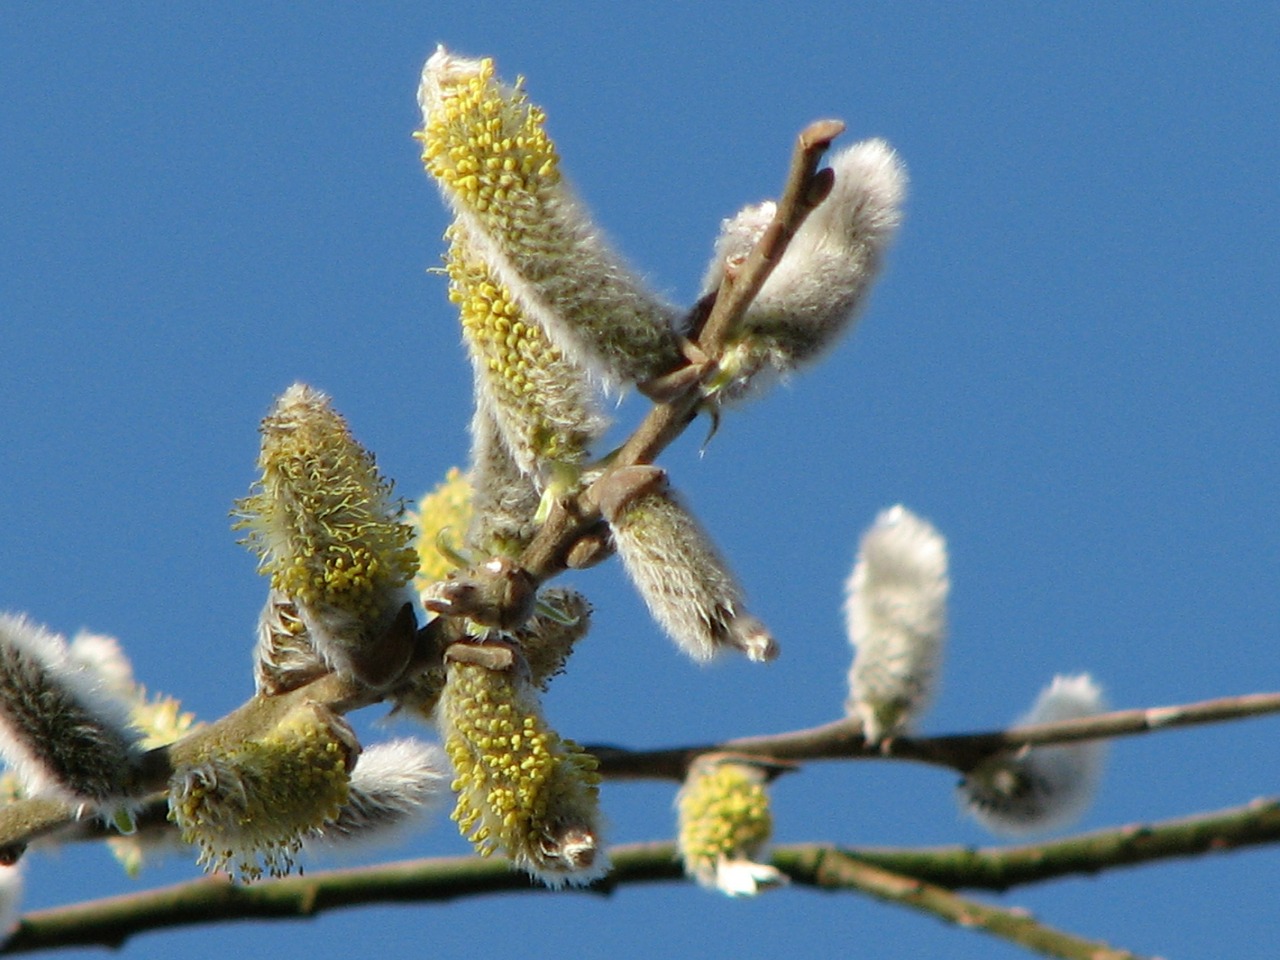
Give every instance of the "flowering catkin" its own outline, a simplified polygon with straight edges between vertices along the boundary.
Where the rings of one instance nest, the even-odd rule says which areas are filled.
[[[786,877],[770,865],[758,863],[772,834],[772,822],[765,769],[749,761],[710,756],[701,758],[692,765],[677,799],[679,852],[687,874],[705,888],[718,890],[730,896],[755,895],[761,888],[786,883]]]
[[[519,651],[507,646],[505,664],[473,662],[465,658],[468,644],[454,644],[448,655],[448,676],[437,713],[454,774],[453,788],[459,794],[453,818],[482,856],[500,850],[516,865],[551,887],[588,884],[606,872],[609,865],[600,840],[596,760],[572,742],[561,739],[545,720]],[[480,646],[486,660],[505,651],[498,640]]]
[[[208,736],[196,736],[172,748],[174,770],[169,785],[169,815],[180,830],[183,841],[199,847],[199,862],[207,871],[236,870],[242,879],[255,880],[265,872],[275,877],[289,873],[307,835],[338,817],[348,799],[350,774],[360,748],[347,722],[320,704],[302,702],[265,729],[228,727],[226,731],[212,730]],[[272,718],[269,702],[260,697],[241,710],[246,717],[259,712],[264,720]]]
[[[958,789],[962,804],[977,821],[996,834],[1015,836],[1045,831],[1069,825],[1085,811],[1096,792],[1106,754],[1106,741],[1095,740],[1059,745],[1034,746],[992,757],[967,774]],[[1107,709],[1101,689],[1088,674],[1058,676],[1041,692],[1031,711],[1015,722],[1016,726],[1055,722],[1091,716]]]
[[[804,222],[731,337],[720,363],[721,373],[710,385],[718,400],[733,400],[749,393],[757,374],[763,371],[784,374],[823,355],[848,328],[862,306],[900,222],[907,179],[904,166],[886,142],[874,139],[857,143],[832,158],[830,166],[835,179],[830,193]],[[703,295],[713,292],[726,274],[740,268],[772,220],[777,206],[771,201],[746,207],[723,224],[703,285]]]
[[[238,502],[239,527],[249,530],[245,543],[261,557],[260,571],[270,576],[273,596],[263,617],[258,655],[260,683],[281,664],[299,662],[308,643],[325,665],[378,688],[395,679],[409,655],[407,631],[400,628],[405,606],[414,600],[409,585],[417,566],[411,525],[400,521],[400,505],[392,499],[391,484],[379,475],[372,455],[355,441],[341,416],[334,411],[327,396],[303,384],[294,384],[284,393],[262,425],[261,476],[252,495]]]
[[[551,342],[539,322],[523,312],[506,286],[476,253],[463,224],[455,223],[449,230],[450,245],[446,260],[450,284],[450,298],[459,308],[464,338],[473,367],[478,408],[489,413],[518,468],[541,484],[548,482],[555,468],[582,464],[590,445],[602,434],[608,423],[599,412],[585,371]]]
[[[765,625],[745,611],[742,588],[694,516],[682,506],[667,483],[665,472],[655,467],[639,466],[621,469],[610,476],[601,495],[601,512],[610,525],[619,558],[654,618],[685,653],[699,661],[707,661],[726,649],[736,648],[757,662],[776,658],[779,649]]]
[[[423,116],[423,162],[467,233],[471,247],[512,294],[524,313],[544,328],[558,347],[608,380],[623,383],[642,382],[669,371],[682,361],[672,324],[676,311],[649,292],[610,248],[563,180],[557,151],[545,131],[543,111],[529,103],[520,86],[506,87],[495,78],[493,61],[461,58],[440,47],[425,63],[418,97]]]
[[[932,697],[945,639],[947,599],[949,588],[946,542],[933,526],[899,505],[882,512],[862,538],[858,559],[847,584],[846,612],[848,635],[857,652],[849,676],[850,696],[846,706],[850,715],[861,718],[867,743],[878,744],[908,729]]]

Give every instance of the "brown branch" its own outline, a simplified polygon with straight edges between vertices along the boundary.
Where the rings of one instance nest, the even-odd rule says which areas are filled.
[[[958,926],[978,929],[1047,956],[1075,960],[1142,960],[1136,954],[1095,941],[1090,941],[1041,923],[1025,910],[996,907],[963,897],[949,890],[912,877],[893,872],[832,850],[819,850],[814,875],[814,885],[826,889],[850,889],[934,915]]]
[[[732,739],[723,742],[644,751],[605,745],[590,745],[586,748],[600,759],[602,775],[616,779],[668,779],[682,782],[690,762],[706,752],[729,751],[784,762],[841,759],[900,759],[944,767],[965,773],[994,753],[1019,749],[1023,746],[1057,744],[1143,734],[1167,729],[1262,716],[1280,712],[1280,693],[1263,693],[1220,698],[1181,705],[1117,711],[1086,718],[989,731],[924,738],[898,737],[883,748],[866,746],[858,719],[843,719],[813,728],[779,734]]]
[[[701,329],[689,331],[697,352],[713,361],[717,358],[727,335],[737,325],[781,257],[795,232],[831,189],[830,172],[817,170],[822,155],[845,126],[838,121],[826,120],[810,124],[798,137],[784,189],[773,221],[735,277],[726,276]],[[557,505],[523,554],[519,563],[538,583],[565,569],[567,554],[580,535],[598,520],[602,477],[571,501]],[[686,379],[675,395],[657,402],[623,446],[611,457],[605,475],[625,467],[650,463],[689,426],[702,400],[702,375]],[[677,377],[683,371],[672,371],[667,377]]]
[[[797,762],[825,760],[884,759],[920,762],[964,772],[994,753],[1030,745],[1045,745],[1142,734],[1167,729],[1255,717],[1280,712],[1280,693],[1264,693],[1214,699],[1182,705],[1118,711],[1088,718],[992,731],[924,738],[897,738],[884,749],[866,746],[859,721],[847,718],[809,729],[653,750],[637,750],[607,745],[589,745],[584,748],[600,760],[599,772],[609,780],[662,779],[683,783],[690,763],[706,753],[730,752],[778,763],[792,769]],[[77,820],[72,807],[43,799],[17,801],[0,808],[0,861],[17,859],[30,841],[56,833],[59,841],[98,840],[113,833],[96,819]],[[331,675],[283,696],[351,707],[350,687]],[[139,829],[168,829],[166,801],[161,796],[137,814]]]
[[[495,893],[545,891],[501,861],[471,857],[426,859],[323,872],[239,887],[224,877],[204,878],[160,889],[28,913],[0,952],[12,954],[74,946],[119,946],[134,935],[150,930],[254,918],[307,918],[339,908],[390,902],[440,902]],[[827,889],[861,889],[873,868],[899,875],[897,882],[932,888],[1003,890],[1076,874],[1088,875],[1129,865],[1226,851],[1280,841],[1280,799],[1268,799],[1232,809],[1145,825],[1130,825],[1043,844],[974,850],[957,847],[915,849],[839,848],[826,844],[785,845],[774,849],[773,863],[798,885]],[[619,886],[684,880],[674,843],[620,845],[611,850],[612,872],[590,891],[608,892]]]

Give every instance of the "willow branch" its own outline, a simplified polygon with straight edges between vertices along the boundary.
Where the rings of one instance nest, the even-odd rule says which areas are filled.
[[[1143,734],[1161,730],[1242,719],[1280,712],[1280,693],[1262,693],[1214,699],[1181,705],[1117,711],[1082,719],[931,738],[898,738],[884,748],[866,746],[858,720],[845,719],[803,730],[653,750],[638,750],[606,745],[590,745],[584,748],[600,760],[599,772],[609,780],[660,779],[683,782],[690,764],[701,755],[719,752],[742,754],[791,766],[802,761],[876,759],[915,761],[964,772],[994,753],[1032,745],[1045,745]],[[61,841],[98,840],[112,833],[96,819],[77,820],[74,807],[44,798],[32,798],[0,807],[0,861],[18,859],[28,843],[53,834]],[[310,699],[349,709],[360,701],[351,700],[351,687],[331,675],[281,697]],[[167,803],[162,796],[140,810],[136,818],[140,829],[168,830]],[[207,735],[208,727],[192,735]]]
[[[898,737],[883,747],[867,747],[858,719],[843,719],[805,730],[654,750],[635,750],[605,745],[590,745],[586,748],[600,759],[600,772],[613,779],[664,779],[683,781],[690,763],[704,753],[727,751],[784,762],[842,759],[900,759],[944,767],[965,773],[993,754],[1027,746],[1057,744],[1136,735],[1180,727],[1237,720],[1280,712],[1280,693],[1261,693],[1220,698],[1180,705],[1117,711],[1080,719],[929,738]]]
[[[368,867],[319,872],[240,887],[221,875],[154,890],[28,913],[0,953],[13,954],[74,946],[119,946],[136,934],[151,930],[256,918],[306,918],[341,908],[389,902],[441,902],[496,893],[547,891],[501,861],[468,856],[406,861]],[[1076,874],[1087,875],[1136,864],[1221,852],[1280,841],[1280,799],[1273,798],[1226,810],[1144,825],[1130,825],[1042,844],[1000,848],[840,848],[825,844],[786,845],[775,848],[772,862],[797,885],[829,890],[862,889],[853,879],[871,876],[847,865],[851,862],[896,874],[938,890],[981,889],[997,891]],[[590,891],[605,894],[620,886],[685,880],[673,843],[619,845],[610,851],[613,871]]]
[[[818,850],[814,885],[829,889],[848,889],[860,891],[881,900],[906,906],[959,926],[977,929],[1048,956],[1074,960],[1142,960],[1136,954],[1096,941],[1091,941],[1041,923],[1025,910],[991,906],[959,895],[949,890],[912,877],[893,872],[832,850]]]
[[[831,189],[831,173],[817,169],[823,154],[844,127],[839,121],[825,120],[812,123],[799,135],[775,218],[735,277],[726,276],[704,323],[689,332],[698,353],[712,360],[718,356],[727,334],[737,325],[785,251],[793,235]],[[681,388],[672,396],[657,402],[634,432],[611,459],[605,475],[619,468],[652,462],[691,422],[702,400],[702,382],[710,367],[697,376],[683,378]],[[582,532],[599,518],[598,496],[603,476],[571,501],[557,505],[521,557],[520,564],[538,583],[565,569],[565,555]],[[684,367],[668,375],[677,379],[690,370]]]

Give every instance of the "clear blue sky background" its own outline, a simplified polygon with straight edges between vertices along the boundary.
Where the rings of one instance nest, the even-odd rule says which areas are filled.
[[[422,61],[438,41],[526,76],[579,189],[620,247],[672,298],[691,300],[721,218],[778,190],[794,134],[812,118],[843,117],[853,137],[887,136],[913,174],[907,225],[860,329],[818,369],[729,418],[702,459],[690,435],[663,461],[731,558],[784,649],[776,664],[693,667],[656,631],[614,565],[573,578],[598,606],[598,626],[547,699],[550,718],[569,737],[653,746],[818,724],[840,714],[849,655],[838,608],[859,532],[881,508],[900,501],[933,520],[949,538],[953,565],[952,639],[941,694],[923,729],[946,733],[1001,724],[1020,713],[1055,672],[1092,670],[1118,707],[1156,705],[1280,687],[1280,555],[1277,144],[1280,17],[1273,4],[680,4],[417,4],[6,4],[0,11],[0,559],[0,601],[69,634],[84,626],[121,637],[143,682],[214,718],[249,694],[253,626],[265,587],[228,526],[228,508],[253,480],[257,421],[287,384],[301,378],[329,392],[405,495],[415,496],[465,457],[470,377],[437,265],[447,216],[417,161],[415,88]],[[1014,948],[858,897],[790,890],[736,903],[681,885],[621,891],[609,901],[576,894],[363,910],[305,922],[151,934],[128,945],[123,957],[345,956],[409,950],[441,958],[485,953],[548,957],[1022,957]],[[1266,849],[1019,890],[999,902],[1028,906],[1049,922],[1152,955],[1274,957],[1280,851]],[[1086,828],[1180,815],[1278,792],[1276,719],[1119,742]],[[929,768],[819,765],[776,784],[777,839],[867,844],[990,842],[954,805],[952,777]],[[43,906],[196,876],[182,857],[129,882],[100,848],[30,858],[28,905]],[[671,786],[616,784],[603,793],[616,841],[670,836]],[[385,857],[463,851],[444,818]]]

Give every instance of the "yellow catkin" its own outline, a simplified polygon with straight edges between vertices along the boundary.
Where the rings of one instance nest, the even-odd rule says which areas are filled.
[[[477,278],[478,287],[490,286],[480,298],[519,303],[527,321],[532,318],[563,351],[610,382],[640,382],[670,371],[683,360],[672,325],[678,312],[652,294],[611,249],[561,179],[559,156],[545,129],[545,114],[528,101],[520,85],[506,87],[496,78],[493,61],[461,58],[441,48],[426,62],[419,94],[425,124],[419,133],[425,170],[436,180],[474,248],[472,253],[485,261],[492,275]]]
[[[534,692],[520,675],[521,664],[510,670],[495,670],[475,663],[451,662],[440,706],[446,749],[454,769],[453,789],[459,794],[453,818],[482,856],[501,851],[517,865],[551,885],[588,882],[602,874],[605,867],[603,852],[598,850],[597,807],[599,778],[595,759],[555,733],[541,717]]]
[[[379,475],[372,455],[357,443],[324,394],[297,383],[284,394],[262,425],[261,475],[255,493],[239,502],[240,527],[249,529],[248,544],[262,556],[262,571],[271,577],[272,587],[304,605],[325,604],[361,616],[375,614],[386,590],[407,584],[418,566],[412,545],[413,527],[398,520],[399,507],[392,498],[391,485]]]
[[[316,663],[379,688],[395,681],[409,656],[410,632],[403,628],[404,607],[413,597],[408,586],[418,568],[413,526],[401,520],[401,504],[392,498],[392,485],[379,474],[373,456],[357,443],[325,394],[299,383],[286,390],[262,425],[261,476],[250,496],[237,503],[238,527],[249,530],[245,543],[261,557],[260,570],[270,576],[272,591],[258,641],[259,688],[271,693],[290,687],[286,673],[305,680],[309,649]]]
[[[170,786],[170,817],[179,827],[183,841],[199,847],[199,862],[208,871],[235,870],[243,880],[257,880],[264,872],[276,877],[290,872],[305,834],[337,816],[348,796],[350,773],[359,749],[344,722],[315,704],[305,704],[291,711],[275,729],[263,736],[231,743],[211,739],[207,748],[176,767]]]
[[[419,593],[429,585],[445,579],[456,567],[450,553],[456,554],[460,549],[467,529],[471,521],[471,487],[465,475],[456,467],[450,469],[441,483],[419,501],[417,510],[410,516],[417,528],[416,545],[418,564],[414,584]],[[439,549],[442,543],[446,545],[446,551]]]
[[[475,373],[480,403],[491,412],[507,447],[522,472],[545,479],[554,464],[578,464],[585,459],[589,446],[607,426],[595,407],[592,389],[584,370],[555,346],[539,323],[524,314],[511,292],[471,248],[464,227],[456,222],[449,230],[450,245],[445,264],[450,281],[450,299],[458,306],[463,332]]]
[[[773,826],[764,770],[757,765],[720,758],[706,758],[692,766],[677,802],[679,822],[678,847],[687,873],[703,886],[735,896],[756,894],[762,886],[773,886],[785,879],[771,866],[752,862],[770,840]]]

